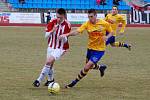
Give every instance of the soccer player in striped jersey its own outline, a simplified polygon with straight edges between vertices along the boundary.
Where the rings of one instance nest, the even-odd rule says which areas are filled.
[[[57,10],[56,16],[57,18],[50,21],[47,26],[45,36],[45,38],[48,38],[48,44],[47,53],[47,57],[46,62],[38,78],[33,82],[33,86],[38,87],[39,87],[41,82],[45,77],[46,76],[48,76],[48,79],[46,83],[45,82],[45,86],[48,86],[49,83],[54,81],[54,71],[53,67],[54,67],[53,65],[55,61],[59,59],[69,48],[69,45],[67,37],[65,37],[61,39],[59,39],[59,37],[60,35],[69,33],[71,31],[71,27],[70,23],[66,20],[66,13],[65,9],[61,8]]]
[[[75,84],[79,82],[82,78],[86,76],[88,72],[92,69],[94,64],[95,64],[101,59],[105,52],[106,44],[106,42],[105,42],[108,38],[112,36],[112,29],[109,23],[102,19],[97,19],[97,13],[95,9],[90,9],[88,12],[88,16],[89,20],[81,25],[78,29],[67,34],[62,35],[61,34],[60,39],[65,37],[74,36],[78,34],[82,34],[84,30],[87,30],[89,42],[88,43],[87,54],[86,56],[87,60],[85,65],[78,74],[76,78],[69,84],[64,87],[69,88],[75,86]],[[110,32],[109,33],[106,37],[106,31]]]

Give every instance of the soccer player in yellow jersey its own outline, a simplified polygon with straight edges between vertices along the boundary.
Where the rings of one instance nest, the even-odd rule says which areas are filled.
[[[115,37],[119,34],[122,35],[124,34],[124,31],[126,26],[126,22],[122,15],[118,14],[118,10],[117,6],[113,6],[112,9],[111,13],[108,13],[105,18],[104,20],[108,22],[108,24],[109,22],[111,26],[113,31],[113,36],[112,36],[109,38],[108,39],[106,42],[106,45],[110,45],[109,44],[113,47],[124,47],[128,49],[129,50],[131,50],[131,46],[132,45],[121,42],[116,42]],[[101,66],[107,66],[103,64],[99,65],[95,64],[95,68],[94,66],[93,69],[99,69],[101,73],[100,72],[101,76],[102,78],[104,75],[104,73],[105,69],[101,69]],[[118,26],[121,22],[122,26],[119,33],[117,34],[117,30]],[[108,33],[109,32],[106,32],[106,36]]]
[[[105,52],[106,44],[107,39],[111,37],[113,33],[112,34],[112,29],[109,23],[102,19],[97,19],[97,13],[95,9],[90,9],[88,12],[88,16],[89,20],[81,25],[78,29],[67,34],[62,35],[59,37],[60,39],[65,37],[74,36],[78,34],[82,34],[84,30],[87,30],[88,36],[88,46],[87,53],[86,57],[87,59],[86,63],[84,67],[79,73],[75,79],[76,80],[74,80],[69,84],[64,87],[68,88],[72,87],[84,77],[85,77],[89,70],[93,68],[93,64],[94,65],[101,59]],[[106,36],[106,31],[110,33]],[[105,65],[104,68],[102,69],[105,69]]]
[[[115,38],[117,34],[118,36],[117,31],[118,26],[121,22],[122,26],[119,33],[121,35],[125,34],[124,33],[124,31],[126,26],[126,22],[122,15],[118,14],[118,10],[117,6],[113,6],[112,8],[112,12],[105,17],[105,21],[109,22],[111,25],[113,32],[114,33],[112,37],[111,37],[107,40],[106,45],[110,44],[111,46],[116,47],[125,47],[129,49],[130,51],[131,49],[131,45],[121,42],[117,42],[116,43]],[[107,31],[106,35],[108,33]]]
[[[117,6],[113,6],[112,8],[112,12],[106,15],[105,19],[104,20],[108,22],[108,24],[109,22],[111,26],[113,31],[113,36],[112,36],[109,38],[108,39],[106,42],[106,45],[110,45],[109,44],[113,47],[124,47],[128,49],[129,50],[131,50],[131,46],[132,45],[121,42],[116,42],[115,38],[118,34],[117,35],[117,30],[118,26],[121,22],[122,26],[119,33],[121,35],[125,34],[124,33],[124,31],[126,26],[126,22],[122,15],[118,14],[118,10]],[[105,69],[101,69],[101,66],[107,66],[103,64],[99,65],[95,64],[95,68],[94,66],[93,69],[99,69],[101,73],[100,72],[101,76],[102,78],[104,75],[104,73]],[[106,32],[106,36],[108,33],[109,32]]]

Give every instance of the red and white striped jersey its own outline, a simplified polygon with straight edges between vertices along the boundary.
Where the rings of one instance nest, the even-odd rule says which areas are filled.
[[[69,45],[68,40],[66,41],[61,40],[59,41],[58,37],[63,34],[66,34],[70,32],[71,31],[71,27],[70,23],[66,20],[65,20],[60,24],[58,26],[57,21],[57,19],[54,19],[50,21],[47,26],[46,31],[46,32],[50,32],[56,24],[57,26],[57,28],[55,32],[51,33],[50,34],[49,38],[48,39],[48,46],[54,49],[59,49],[57,48],[64,50],[65,50],[69,49]]]

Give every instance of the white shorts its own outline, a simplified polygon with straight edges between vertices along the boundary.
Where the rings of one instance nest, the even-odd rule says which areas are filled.
[[[55,49],[48,47],[47,50],[47,58],[51,56],[52,56],[56,59],[55,60],[61,59],[59,58],[64,54],[65,50],[59,49]]]

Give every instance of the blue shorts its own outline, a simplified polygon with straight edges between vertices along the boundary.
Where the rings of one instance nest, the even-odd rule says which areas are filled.
[[[106,40],[106,45],[110,44],[115,42],[115,36],[110,36],[112,37],[108,38],[107,42]],[[110,33],[106,32],[106,36],[107,35]]]
[[[87,52],[86,59],[87,57],[88,61],[90,60],[91,61],[95,64],[101,59],[105,52],[106,51],[98,51],[90,49],[88,49]]]

